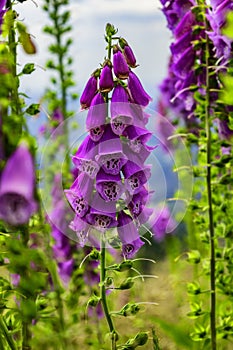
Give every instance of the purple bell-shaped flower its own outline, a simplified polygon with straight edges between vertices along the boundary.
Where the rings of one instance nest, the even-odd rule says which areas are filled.
[[[27,223],[32,215],[36,210],[37,206],[34,197],[35,175],[33,160],[28,148],[26,144],[22,143],[11,156],[8,160],[2,174],[0,181],[0,218],[12,225],[19,225]]]

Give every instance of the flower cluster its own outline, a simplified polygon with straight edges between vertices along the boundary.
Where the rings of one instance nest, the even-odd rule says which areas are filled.
[[[233,5],[232,1],[228,0],[224,1],[218,0],[210,0],[211,8],[207,16],[212,30],[208,34],[214,45],[216,54],[217,57],[222,59],[222,64],[230,58],[232,57],[231,47],[232,41],[220,32],[224,26],[226,22],[226,17],[228,12],[233,10]]]
[[[168,26],[171,30],[174,37],[174,41],[170,47],[172,56],[169,63],[168,76],[160,86],[161,95],[158,107],[161,114],[167,116],[170,109],[174,114],[182,117],[190,132],[197,134],[199,127],[199,122],[194,113],[196,113],[198,104],[194,96],[194,92],[198,92],[198,94],[204,96],[205,92],[203,88],[206,84],[205,56],[207,33],[209,38],[208,50],[212,66],[218,64],[227,66],[228,61],[231,56],[231,40],[221,34],[221,30],[226,22],[226,16],[229,10],[233,9],[232,1],[211,1],[211,7],[207,10],[202,6],[198,7],[198,2],[193,0],[179,1],[180,0],[166,1],[161,1],[163,5],[162,10],[167,18]],[[229,127],[228,119],[229,107],[221,106],[222,115],[221,120],[216,120],[219,135],[221,139],[228,139],[232,137],[232,131]],[[209,83],[212,91],[209,93],[210,101],[213,106],[217,103],[218,95],[217,90],[221,88],[220,80],[218,75],[218,71],[222,71],[220,67],[211,74]],[[162,137],[167,138],[167,133],[162,132]],[[206,32],[206,18],[208,22]],[[217,58],[222,58],[216,62]]]
[[[171,53],[172,55],[169,64],[169,70],[168,77],[160,84],[161,96],[160,107],[163,107],[163,109],[170,108],[177,114],[183,117],[186,123],[193,124],[193,112],[195,109],[195,103],[191,86],[201,86],[201,85],[205,78],[205,72],[197,75],[194,66],[197,59],[199,60],[199,66],[202,62],[202,47],[195,44],[203,42],[204,40],[205,32],[203,29],[203,19],[193,11],[193,7],[197,2],[186,0],[187,1],[174,0],[172,1],[161,1],[163,5],[162,10],[166,17],[168,22],[168,26],[171,30],[174,37],[174,41],[170,46]]]
[[[116,44],[109,46],[113,54],[112,62],[110,59],[111,55],[106,59],[100,69],[95,70],[88,81],[80,99],[82,109],[88,109],[87,113],[86,126],[88,133],[76,152],[72,157],[72,161],[78,170],[78,174],[70,189],[64,191],[75,216],[70,225],[84,245],[87,240],[90,231],[94,229],[104,235],[107,230],[117,228],[118,238],[121,242],[123,256],[130,259],[143,244],[139,234],[139,228],[141,224],[146,222],[151,214],[151,209],[146,208],[149,196],[149,191],[147,187],[147,181],[150,176],[150,166],[144,164],[153,148],[146,144],[152,135],[146,128],[148,117],[143,108],[149,104],[151,99],[144,89],[139,79],[132,69],[136,67],[136,59],[132,50],[125,39],[120,38]],[[113,36],[116,32],[113,26],[107,24],[106,31],[106,40],[112,44]]]

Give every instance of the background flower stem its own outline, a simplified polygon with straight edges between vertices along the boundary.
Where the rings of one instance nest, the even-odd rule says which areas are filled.
[[[207,165],[206,182],[207,189],[208,207],[209,224],[210,242],[210,288],[211,292],[210,297],[210,307],[211,305],[210,314],[210,318],[211,340],[211,349],[216,350],[216,299],[215,276],[215,241],[214,222],[213,218],[212,195],[211,180],[212,176],[211,171],[211,134],[210,111],[209,112],[210,104],[210,94],[209,90],[210,86],[209,75],[209,40],[206,34],[206,89],[205,112],[205,123],[207,143],[206,148]]]

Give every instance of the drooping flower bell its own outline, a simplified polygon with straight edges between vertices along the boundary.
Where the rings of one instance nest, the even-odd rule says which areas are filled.
[[[76,153],[72,158],[72,160],[74,164],[80,171],[84,172],[93,179],[94,179],[99,169],[99,165],[98,164],[95,160],[95,156],[97,155],[98,151],[98,145],[91,139],[89,135],[88,134],[78,149]]]
[[[139,79],[135,73],[131,71],[130,70],[128,82],[128,87],[129,89],[134,102],[139,105],[146,107],[152,99],[146,92],[143,87]]]
[[[114,45],[113,50],[113,65],[114,73],[118,79],[127,79],[129,75],[129,68],[125,58],[118,45]]]
[[[86,122],[86,127],[89,132],[90,136],[90,137],[93,141],[98,142],[102,136],[105,128],[104,126],[106,122],[107,114],[107,104],[106,104],[102,94],[98,92],[93,99],[91,103],[91,105],[88,111]]]
[[[128,259],[132,258],[134,256],[144,243],[140,238],[138,231],[138,230],[135,225],[131,216],[125,213],[125,211],[120,211],[118,215],[118,226],[117,228],[119,237],[122,243],[122,253],[125,258]]]
[[[136,59],[132,49],[128,44],[126,40],[122,38],[120,38],[119,41],[119,43],[122,49],[123,49],[123,53],[125,57],[127,63],[130,67],[135,68],[136,66]]]
[[[99,87],[101,92],[109,92],[113,89],[114,85],[112,70],[112,64],[110,60],[106,60],[104,63],[100,76],[99,83]]]
[[[131,108],[130,109],[129,97],[126,90],[123,86],[119,84],[114,89],[112,95],[111,103],[110,107],[111,115],[111,126],[114,133],[118,135],[121,135],[126,127],[131,124],[132,124],[133,120]]]
[[[35,176],[35,172],[33,160],[27,145],[22,142],[8,160],[2,174],[0,181],[0,218],[12,225],[19,225],[27,223],[32,215],[36,210],[37,206],[34,197]]]
[[[84,109],[90,107],[92,100],[97,92],[97,78],[99,77],[100,71],[98,68],[91,76],[87,82],[83,92],[80,98],[80,102],[82,109]]]

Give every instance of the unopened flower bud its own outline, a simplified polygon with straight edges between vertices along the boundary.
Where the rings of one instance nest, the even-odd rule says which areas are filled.
[[[127,79],[129,75],[129,68],[125,58],[119,47],[120,46],[114,45],[113,50],[113,64],[114,74],[120,79]]]
[[[104,64],[103,68],[101,72],[99,83],[100,91],[103,92],[109,92],[113,89],[114,85],[112,70],[112,64],[110,60],[106,60]]]
[[[87,82],[83,92],[80,98],[80,103],[82,108],[84,109],[90,107],[92,100],[94,97],[97,91],[97,79],[100,73],[100,71],[98,68],[91,76]]]
[[[130,47],[125,39],[121,38],[119,39],[119,43],[122,49],[123,49],[123,53],[127,63],[130,67],[136,67],[136,59],[133,52],[132,48]]]
[[[98,296],[94,295],[93,296],[92,295],[88,301],[88,306],[95,307],[97,306],[100,300],[100,298]]]

